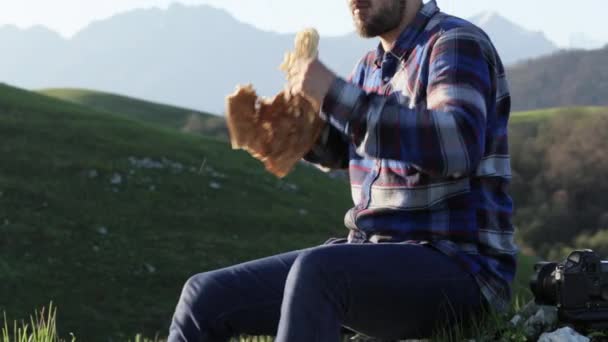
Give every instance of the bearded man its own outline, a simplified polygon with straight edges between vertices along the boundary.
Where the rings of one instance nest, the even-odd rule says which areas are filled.
[[[226,341],[237,334],[276,335],[277,342],[338,342],[344,330],[384,339],[429,338],[437,329],[456,326],[463,328],[489,310],[505,311],[509,305],[518,249],[513,240],[512,201],[506,191],[511,176],[507,137],[510,97],[502,63],[490,39],[481,29],[466,21],[441,12],[434,0],[424,3],[420,0],[348,0],[358,33],[364,37],[379,37],[379,46],[361,59],[348,79],[338,77],[316,58],[296,63],[289,71],[289,91],[306,97],[322,109],[320,115],[327,121],[323,133],[305,160],[327,168],[349,168],[354,207],[345,215],[348,237],[330,239],[322,245],[268,257],[193,276],[185,285],[171,324],[169,341]]]

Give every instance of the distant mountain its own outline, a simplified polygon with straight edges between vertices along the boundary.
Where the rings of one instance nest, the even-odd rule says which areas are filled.
[[[507,74],[513,99],[513,110],[521,110],[555,107],[578,106],[582,105],[587,106],[596,105],[603,106],[608,105],[608,67],[605,63],[608,59],[608,45],[602,49],[589,51],[583,50],[567,50],[548,56],[535,59],[520,63],[508,69]]]
[[[485,12],[468,19],[473,23],[484,30],[491,38],[500,54],[504,64],[509,65],[515,62],[527,59],[549,54],[558,50],[558,48],[554,43],[547,39],[542,32],[535,32],[527,30],[494,12]]]
[[[271,96],[281,90],[284,79],[278,68],[282,61],[285,52],[293,48],[294,35],[262,31],[236,20],[226,11],[207,6],[187,6],[175,4],[166,9],[137,9],[92,24],[67,41],[56,35],[38,35],[11,27],[0,29],[0,43],[4,50],[16,53],[0,55],[0,80],[27,88],[65,87],[95,89],[217,113],[223,112],[225,95],[232,92],[237,84],[253,83],[260,95]],[[348,74],[362,54],[373,46],[375,42],[362,40],[353,35],[323,39],[320,49],[322,56],[335,71],[342,75]]]
[[[602,43],[593,39],[584,33],[581,32],[577,32],[570,35],[569,40],[569,48],[578,49],[597,49],[602,47]]]
[[[292,49],[294,35],[262,31],[250,25],[239,22],[227,12],[210,6],[187,6],[176,4],[166,9],[138,9],[93,23],[67,41],[55,33],[40,27],[24,30],[13,27],[0,27],[0,45],[3,49],[0,59],[0,80],[29,89],[60,87],[95,89],[219,114],[223,113],[225,96],[232,93],[237,84],[252,83],[261,95],[272,96],[281,89],[284,79],[278,68],[286,51]],[[540,33],[528,32],[494,13],[475,16],[473,21],[490,33],[507,64],[554,51],[555,47]],[[320,57],[340,75],[347,75],[361,56],[377,45],[377,39],[365,40],[353,33],[342,36],[321,38]]]

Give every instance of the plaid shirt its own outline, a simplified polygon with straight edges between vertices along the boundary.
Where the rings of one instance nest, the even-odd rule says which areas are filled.
[[[511,222],[512,202],[506,191],[511,175],[507,136],[507,128],[510,109],[510,97],[502,63],[491,41],[483,31],[469,22],[440,12],[434,0],[425,4],[412,23],[401,34],[392,50],[386,53],[380,45],[361,59],[348,80],[336,79],[324,101],[322,113],[329,123],[315,147],[304,157],[307,161],[331,168],[349,168],[354,207],[345,215],[345,226],[350,229],[347,243],[382,242],[409,242],[429,244],[453,258],[475,277],[484,297],[493,308],[503,312],[509,306],[518,250],[513,238],[514,228]]]

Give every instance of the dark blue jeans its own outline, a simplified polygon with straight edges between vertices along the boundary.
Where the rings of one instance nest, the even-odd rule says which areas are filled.
[[[406,243],[378,243],[348,244],[341,240],[314,247],[263,258],[193,276],[185,284],[171,324],[168,342],[189,341],[222,342],[240,334],[277,336],[276,342],[338,342],[344,328],[371,336],[390,340],[429,337],[438,328],[448,328],[455,323],[466,326],[487,308],[473,277],[447,256],[431,247]]]

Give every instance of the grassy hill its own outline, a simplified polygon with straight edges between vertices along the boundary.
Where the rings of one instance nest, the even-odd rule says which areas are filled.
[[[165,334],[183,282],[192,274],[286,251],[319,244],[331,236],[342,236],[346,233],[342,221],[343,214],[350,205],[348,185],[302,166],[282,182],[265,172],[260,164],[243,152],[231,151],[227,143],[221,140],[179,133],[176,119],[180,109],[113,95],[83,91],[44,91],[56,97],[71,98],[69,102],[0,84],[0,148],[3,158],[0,164],[0,255],[0,312],[6,311],[10,319],[25,318],[35,309],[43,307],[52,300],[58,308],[58,320],[62,336],[72,331],[80,341],[106,341],[110,338],[121,341],[140,332],[152,337],[157,332]],[[535,258],[522,255],[514,293],[530,299],[527,283]]]
[[[107,341],[108,336],[117,339],[139,332],[152,336],[157,332],[165,334],[183,282],[192,274],[256,258],[322,243],[330,236],[344,236],[343,215],[349,206],[349,192],[344,182],[335,181],[310,168],[301,166],[292,175],[281,181],[266,173],[261,164],[244,153],[231,151],[228,143],[150,125],[75,104],[1,85],[0,90],[0,245],[0,313],[5,310],[9,318],[26,318],[32,311],[53,301],[59,309],[58,318],[62,332],[74,332],[80,341]]]
[[[169,127],[181,130],[188,130],[208,136],[223,138],[227,138],[228,134],[225,121],[222,117],[210,114],[183,108],[156,103],[119,95],[97,91],[81,89],[46,89],[38,92],[44,95],[79,104],[102,111]]]

